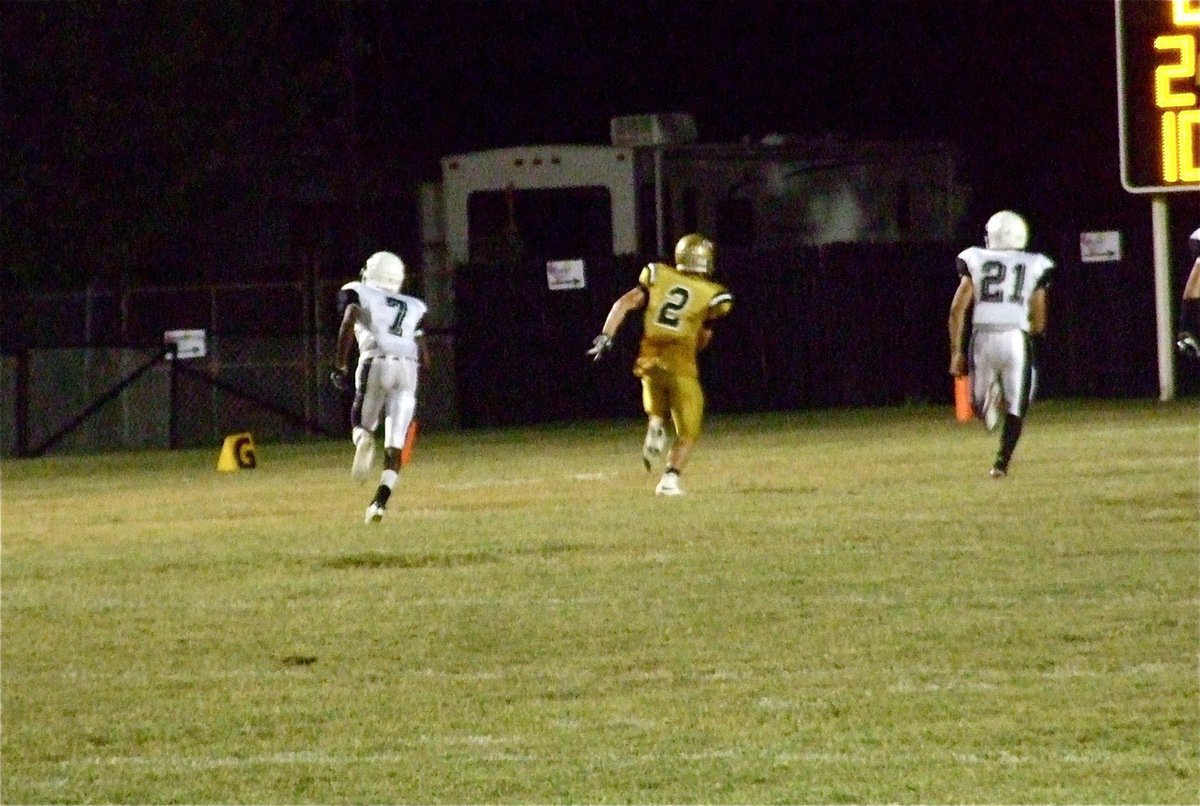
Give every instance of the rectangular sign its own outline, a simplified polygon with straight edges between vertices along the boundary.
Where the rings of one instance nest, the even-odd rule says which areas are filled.
[[[1122,260],[1120,231],[1099,231],[1097,232],[1085,232],[1080,234],[1080,250],[1081,262],[1086,263],[1114,262]]]
[[[547,282],[550,290],[561,290],[582,289],[586,286],[584,261],[580,259],[573,260],[547,261]]]
[[[175,330],[165,331],[163,339],[164,345],[174,344],[176,348],[175,355],[180,359],[189,359],[202,358],[206,356],[206,331],[202,329],[192,329],[188,330]]]

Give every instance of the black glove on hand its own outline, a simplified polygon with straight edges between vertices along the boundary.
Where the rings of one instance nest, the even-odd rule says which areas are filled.
[[[349,371],[345,369],[335,368],[329,373],[329,379],[332,385],[340,391],[346,391],[350,389],[350,385]]]
[[[612,344],[612,339],[608,336],[602,333],[593,339],[593,346],[588,350],[586,354],[592,356],[594,361],[599,361],[606,351],[611,350]]]
[[[1200,360],[1200,344],[1192,333],[1186,331],[1182,331],[1177,334],[1176,349],[1183,355],[1193,360]]]

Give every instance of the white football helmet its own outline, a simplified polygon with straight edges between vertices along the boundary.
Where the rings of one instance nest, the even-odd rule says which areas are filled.
[[[992,215],[988,220],[985,227],[985,244],[988,249],[1009,250],[1021,250],[1025,248],[1028,242],[1028,227],[1024,219],[1018,214],[1009,210],[1002,210]]]
[[[372,254],[368,259],[361,274],[362,282],[390,293],[398,293],[405,280],[405,267],[403,261],[395,254],[385,251]]]

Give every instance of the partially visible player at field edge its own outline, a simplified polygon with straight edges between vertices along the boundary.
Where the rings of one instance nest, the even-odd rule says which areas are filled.
[[[588,354],[598,361],[610,347],[627,314],[645,306],[643,335],[633,374],[641,380],[643,408],[649,420],[641,454],[647,471],[663,453],[668,438],[664,421],[669,414],[677,435],[666,457],[666,467],[656,487],[655,494],[672,496],[684,494],[679,481],[701,432],[705,402],[696,356],[712,339],[712,323],[730,312],[734,299],[726,288],[711,279],[715,266],[715,249],[711,241],[699,234],[687,234],[675,246],[675,266],[652,262],[642,269],[636,286],[617,298]]]
[[[1026,251],[1029,230],[1023,217],[1006,209],[991,216],[985,226],[985,247],[969,247],[957,255],[957,267],[960,278],[949,312],[950,374],[957,377],[970,374],[973,405],[989,430],[993,429],[1004,414],[999,449],[989,473],[994,478],[1004,478],[1022,432],[1023,423],[1036,388],[1035,346],[1045,333],[1047,314],[1047,290],[1055,264],[1044,254]],[[973,305],[970,367],[964,349],[965,319]]]
[[[358,361],[354,379],[355,395],[351,411],[352,440],[356,448],[350,475],[360,482],[368,478],[374,461],[377,431],[382,415],[384,455],[384,465],[379,484],[365,514],[365,523],[378,523],[382,518],[401,469],[401,456],[407,434],[415,412],[419,367],[431,363],[420,325],[427,306],[420,299],[400,292],[405,279],[405,265],[398,256],[389,252],[378,252],[368,257],[359,281],[349,282],[341,288],[338,299],[341,321],[337,341],[336,363],[330,377],[336,387],[346,389],[349,383],[348,363],[352,346],[357,345]]]
[[[1184,287],[1180,309],[1179,323],[1176,347],[1184,355],[1195,360],[1200,360],[1200,303],[1200,229],[1196,229],[1189,238],[1189,247],[1192,264],[1189,275]]]

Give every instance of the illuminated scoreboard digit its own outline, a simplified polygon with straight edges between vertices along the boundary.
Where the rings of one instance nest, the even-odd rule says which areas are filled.
[[[1200,0],[1115,0],[1116,19],[1121,181],[1127,191],[1140,192],[1200,191],[1200,74],[1196,49],[1200,40]]]

